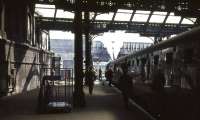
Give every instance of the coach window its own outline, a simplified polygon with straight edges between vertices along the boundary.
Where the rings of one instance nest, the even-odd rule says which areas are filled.
[[[145,65],[146,61],[146,58],[142,58],[141,61],[142,61],[142,65]]]
[[[158,65],[159,60],[159,56],[157,55],[155,56],[154,57],[154,65]]]
[[[136,59],[137,65],[138,67],[139,65],[139,59]]]
[[[129,66],[131,66],[131,61],[128,61],[127,64]]]
[[[134,62],[136,61],[132,60],[132,65],[133,67],[135,63]]]
[[[166,63],[168,64],[172,64],[173,58],[173,53],[167,53],[166,56]]]
[[[192,48],[187,48],[189,49],[185,49],[183,55],[184,59],[183,57],[184,61],[184,63],[187,64],[191,64],[192,62],[192,57],[194,52]]]

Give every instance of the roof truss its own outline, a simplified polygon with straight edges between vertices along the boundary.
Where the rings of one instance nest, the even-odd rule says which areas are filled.
[[[171,35],[186,31],[191,28],[200,24],[199,19],[200,14],[200,10],[198,7],[194,8],[190,8],[193,0],[135,0],[81,0],[82,7],[80,9],[83,11],[89,11],[94,13],[90,20],[90,27],[91,33],[97,33],[118,30],[126,30],[126,32],[136,33],[140,33],[141,35],[148,36],[153,36],[162,37]],[[57,18],[58,10],[61,9],[72,12],[76,10],[74,8],[75,0],[36,0],[36,3],[54,5],[49,8],[43,8],[46,9],[56,9],[52,18],[48,17],[41,17],[41,16],[37,18],[37,23],[42,29],[63,30],[69,30],[73,31],[73,18]],[[131,16],[125,21],[120,20],[116,20],[116,16],[121,12],[117,12],[122,8],[124,13]],[[171,24],[167,22],[169,18],[174,17],[169,14],[173,13],[176,15],[180,15],[181,19],[175,23]],[[192,24],[182,24],[182,22],[187,16],[187,18],[192,16],[196,16],[194,17],[198,19]],[[112,15],[109,20],[101,20],[97,19],[100,15],[104,14],[112,12]],[[134,19],[140,14],[144,14],[147,18],[145,22],[138,21]],[[157,15],[158,16],[162,16],[163,22],[152,22],[152,17]],[[148,13],[138,13],[138,10],[143,11],[150,12]],[[126,10],[132,10],[132,12],[126,12]],[[155,10],[156,12],[161,14],[154,14]],[[162,12],[167,14],[166,15],[162,15]],[[42,8],[43,7],[37,7]]]
[[[118,30],[126,30],[126,32],[133,33],[140,33],[141,35],[150,36],[158,36],[158,34],[159,33],[159,36],[165,37],[163,36],[168,36],[173,34],[177,34],[188,30],[188,29],[192,27],[193,26],[189,25],[180,24],[178,27],[177,24],[165,24],[164,27],[163,27],[160,27],[164,25],[161,23],[148,23],[148,26],[144,25],[147,23],[143,22],[131,22],[131,23],[128,21],[113,21],[113,23],[111,25],[110,22],[111,21],[101,20],[90,21],[90,27],[91,33],[95,34],[98,33],[111,31]],[[73,19],[66,19],[56,18],[56,22],[55,23],[54,18],[46,18],[42,17],[44,18],[37,18],[38,27],[42,28],[40,29],[53,30],[58,30],[73,31]],[[161,34],[160,32],[160,29],[162,28],[162,32]]]
[[[83,11],[102,12],[116,11],[118,9],[134,9],[141,10],[160,11],[172,11],[176,13],[176,14],[183,15],[189,17],[195,17],[199,15],[200,13],[200,6],[199,2],[196,2],[199,0],[81,0],[81,6],[83,7],[79,8]],[[68,11],[74,11],[75,9],[75,0],[35,0],[35,3],[44,4],[52,4],[56,5],[57,8],[64,9]]]

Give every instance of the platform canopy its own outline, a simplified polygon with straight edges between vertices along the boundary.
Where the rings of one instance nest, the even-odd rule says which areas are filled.
[[[90,11],[90,27],[91,33],[98,33],[110,31],[120,30],[124,30],[129,33],[139,33],[144,36],[163,37],[168,36],[180,33],[189,30],[193,27],[199,25],[200,8],[197,1],[196,3],[195,0],[81,0],[81,10],[86,12]],[[40,28],[50,30],[62,30],[73,31],[73,26],[75,6],[75,0],[36,0],[35,7],[35,11],[37,18],[37,23]],[[83,21],[84,24],[84,18]]]

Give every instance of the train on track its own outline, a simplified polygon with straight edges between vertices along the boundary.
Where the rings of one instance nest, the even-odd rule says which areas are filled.
[[[199,114],[200,108],[199,99],[200,87],[200,27],[196,27],[188,31],[153,45],[147,48],[142,50],[122,57],[111,62],[107,65],[107,69],[112,69],[113,75],[112,84],[118,87],[119,83],[120,76],[123,74],[121,68],[121,64],[127,64],[129,73],[132,77],[133,91],[133,95],[131,96],[133,100],[155,116],[159,116],[164,119],[171,119],[192,120],[197,118]]]

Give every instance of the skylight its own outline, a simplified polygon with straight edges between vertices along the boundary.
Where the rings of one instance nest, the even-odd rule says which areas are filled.
[[[131,16],[133,12],[133,10],[128,10],[118,9],[118,11],[117,12],[114,20],[119,21],[130,21]]]
[[[197,18],[187,18],[194,22],[196,22]]]
[[[163,22],[165,18],[165,16],[156,15],[152,15],[149,22],[152,23],[163,23]]]
[[[35,8],[35,11],[40,15],[44,17],[54,17],[55,9],[39,8]]]
[[[146,11],[138,10],[137,9],[136,14],[150,14],[151,11]]]
[[[88,19],[93,19],[95,15],[95,13],[93,12],[90,13],[90,18]]]
[[[149,18],[150,11],[145,11],[137,10],[134,15],[132,21],[137,22],[147,22],[148,16]]]
[[[74,13],[62,10],[58,9],[57,11],[56,18],[67,18],[74,19]]]
[[[196,20],[196,18],[184,18],[182,22],[182,24],[194,24],[194,23]]]
[[[156,12],[158,11],[154,12],[153,13],[151,17],[149,22],[152,23],[163,23],[164,20],[167,14],[167,12]]]
[[[55,9],[55,5],[51,5],[41,4],[35,4],[35,12],[44,17],[54,17]]]
[[[128,13],[132,14],[133,10],[120,9],[118,9],[117,12],[120,13]]]
[[[180,22],[181,18],[180,16],[174,16],[174,13],[170,13],[169,17],[167,19],[166,23],[177,24]]]
[[[96,20],[112,20],[112,18],[114,14],[113,12],[108,12],[110,13],[100,14],[96,16]]]
[[[150,15],[140,14],[135,14],[132,21],[141,22],[146,22],[149,16]]]
[[[35,7],[38,8],[55,8],[55,5],[51,5],[39,4],[35,4]]]
[[[163,16],[167,15],[167,12],[162,12],[157,11],[153,12],[153,15],[158,15]]]

